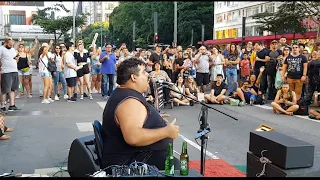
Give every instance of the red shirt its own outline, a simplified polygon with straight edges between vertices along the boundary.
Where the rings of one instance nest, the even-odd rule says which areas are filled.
[[[250,62],[247,58],[246,60],[242,60],[240,63],[241,71],[241,76],[249,76],[251,71],[250,66]]]

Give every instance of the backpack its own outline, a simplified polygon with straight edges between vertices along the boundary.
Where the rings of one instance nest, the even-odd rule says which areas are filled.
[[[53,58],[49,58],[47,54],[46,56],[48,60],[48,62],[47,67],[45,64],[42,60],[42,58],[40,58],[41,61],[50,73],[56,72],[57,70],[56,62],[53,60],[51,59]]]
[[[297,115],[308,116],[309,114],[308,106],[306,102],[303,97],[296,103],[299,105],[299,109],[295,112],[294,111],[294,115]]]
[[[314,84],[320,84],[320,63],[315,63],[312,69],[311,76],[312,77],[311,82]]]

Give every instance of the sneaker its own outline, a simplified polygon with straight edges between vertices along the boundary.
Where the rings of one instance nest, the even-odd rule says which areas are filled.
[[[18,96],[17,94],[15,98],[17,99],[21,98],[20,97],[19,93]]]
[[[57,96],[56,94],[54,99],[57,101],[59,101],[59,99],[58,94]]]
[[[52,103],[55,101],[50,98],[46,100],[48,100],[51,104]]]
[[[89,94],[89,99],[92,100],[93,100],[92,94]]]
[[[76,99],[74,98],[70,98],[72,99],[68,98],[67,102],[72,102],[70,103],[75,102],[76,102]]]
[[[64,96],[64,99],[68,99],[68,95],[66,93]]]
[[[109,96],[105,96],[104,95],[103,100],[108,100],[109,98]]]
[[[73,98],[77,99],[77,93],[74,93]]]
[[[32,98],[32,97],[31,93],[29,96],[28,94],[28,98]]]
[[[241,101],[242,102],[239,102],[238,106],[242,106],[241,107],[245,105],[245,102]]]
[[[8,111],[13,111],[18,110],[18,109],[14,104],[13,106],[9,106]]]
[[[250,98],[250,106],[252,106],[254,102],[254,99],[252,98]]]
[[[230,99],[230,102],[229,102],[231,106],[238,106],[240,103],[240,101],[235,99]]]
[[[46,99],[45,99],[40,102],[43,104],[51,104],[49,103],[51,102]]]
[[[2,107],[1,110],[2,112],[6,112],[7,111],[6,107]]]
[[[308,116],[310,119],[316,119],[316,116],[315,116],[311,114]]]
[[[80,98],[80,100],[83,100],[84,96],[85,95],[81,95]]]
[[[88,97],[88,96],[85,92],[83,95],[84,97]]]

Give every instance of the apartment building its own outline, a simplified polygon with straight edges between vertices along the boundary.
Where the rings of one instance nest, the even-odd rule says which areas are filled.
[[[271,12],[275,12],[282,2],[268,1],[214,1],[214,22],[213,39],[238,38],[242,36],[242,17],[246,17],[246,22],[245,35],[246,37],[255,36],[261,36],[268,35],[270,32],[262,32],[258,29],[259,25],[250,16],[266,11]]]
[[[83,2],[83,9],[85,13],[90,13],[90,14],[87,19],[87,25],[94,24],[92,23],[99,22],[109,22],[109,18],[111,13],[112,13],[113,9],[119,5],[119,2],[115,1],[105,1],[107,2],[101,1],[94,1],[90,2]]]

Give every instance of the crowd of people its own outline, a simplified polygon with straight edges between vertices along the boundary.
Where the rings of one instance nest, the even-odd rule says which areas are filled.
[[[298,39],[297,43],[287,44],[284,36],[279,40],[273,40],[269,45],[258,42],[247,42],[244,47],[234,44],[228,44],[224,46],[201,46],[198,50],[191,45],[184,49],[180,46],[163,48],[159,45],[155,45],[155,50],[138,49],[131,53],[123,42],[118,49],[113,49],[113,45],[107,43],[101,48],[92,43],[87,51],[82,39],[75,44],[71,42],[54,44],[52,40],[48,43],[42,43],[37,55],[35,53],[38,43],[36,39],[32,47],[26,46],[19,41],[15,49],[13,38],[7,38],[0,49],[1,67],[1,90],[2,94],[1,111],[6,112],[6,104],[9,103],[8,111],[18,110],[15,104],[15,98],[22,98],[26,92],[26,98],[32,98],[32,73],[35,73],[31,62],[32,56],[36,56],[39,74],[42,79],[39,92],[42,104],[49,104],[60,100],[60,93],[67,102],[77,102],[79,92],[81,101],[85,98],[93,99],[92,93],[100,93],[103,99],[108,100],[113,91],[118,87],[116,74],[118,66],[129,58],[135,57],[143,61],[146,65],[146,71],[149,75],[149,91],[143,94],[150,103],[154,103],[155,97],[152,81],[167,81],[175,84],[172,88],[192,98],[188,98],[168,89],[164,88],[164,103],[173,103],[178,106],[183,105],[189,106],[194,104],[193,99],[198,99],[201,93],[206,103],[215,104],[229,104],[235,106],[240,106],[258,104],[262,105],[270,101],[275,113],[291,115],[301,111],[301,106],[318,106],[318,98],[320,90],[320,43],[315,43],[313,39],[309,39],[307,44]],[[320,119],[320,110],[310,110],[309,118]]]

